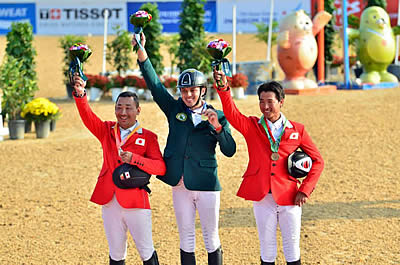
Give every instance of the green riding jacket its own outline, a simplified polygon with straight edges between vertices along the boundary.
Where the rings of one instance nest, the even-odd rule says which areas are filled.
[[[230,157],[234,155],[236,151],[236,144],[233,138],[227,121],[222,111],[217,110],[219,122],[222,126],[222,130],[218,135],[215,131],[215,128],[207,121],[203,121],[195,127],[192,120],[192,116],[185,105],[181,97],[176,100],[166,89],[159,79],[149,59],[139,64],[142,73],[148,87],[151,91],[154,100],[165,114],[169,124],[169,132],[166,146],[164,150],[164,158],[167,168],[165,176],[156,176],[162,181],[172,186],[177,185],[183,175],[186,188],[190,190],[207,191],[220,191],[221,187],[218,179],[217,170],[217,162],[215,152],[217,143],[219,143],[221,152],[226,156]]]

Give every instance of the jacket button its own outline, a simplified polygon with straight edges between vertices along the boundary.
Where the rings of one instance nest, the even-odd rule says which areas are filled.
[[[275,162],[274,164],[273,162],[272,166],[276,166]]]
[[[276,173],[271,173],[271,176],[274,176],[275,174]]]

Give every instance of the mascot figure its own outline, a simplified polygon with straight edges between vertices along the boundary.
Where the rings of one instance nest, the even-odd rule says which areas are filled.
[[[387,67],[394,61],[396,47],[393,29],[394,30],[398,31],[398,27],[391,28],[389,16],[383,8],[377,6],[373,6],[364,10],[361,16],[359,30],[348,28],[347,31],[349,39],[357,39],[357,54],[359,59],[363,66],[363,73],[360,77],[362,83],[369,83],[376,84],[382,82],[398,82],[397,77],[392,74],[387,72]]]
[[[278,62],[285,74],[285,79],[282,86],[286,89],[318,88],[316,82],[305,77],[305,74],[312,69],[316,61],[318,53],[317,43],[314,36],[328,23],[332,16],[328,13],[324,11],[317,13],[312,22],[303,9],[298,11],[283,18],[279,26],[278,43]]]

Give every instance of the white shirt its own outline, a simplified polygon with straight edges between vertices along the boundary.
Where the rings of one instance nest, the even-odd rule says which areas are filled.
[[[286,117],[282,114],[284,113],[280,113],[280,118],[276,121],[273,124],[271,121],[267,120],[268,124],[268,126],[270,129],[273,136],[275,140],[279,137],[282,131],[284,124],[286,120]]]
[[[137,120],[136,123],[131,127],[127,129],[123,129],[123,128],[119,126],[121,138],[121,140],[124,140],[138,125],[139,127],[139,123]]]

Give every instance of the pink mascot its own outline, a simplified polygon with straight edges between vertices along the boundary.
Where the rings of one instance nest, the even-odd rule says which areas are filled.
[[[278,61],[285,74],[285,79],[282,86],[286,89],[318,88],[316,82],[305,77],[306,73],[311,70],[316,61],[318,53],[317,43],[314,36],[328,23],[332,16],[328,13],[324,11],[317,13],[312,22],[307,14],[302,10],[300,10],[283,18],[279,26],[278,45]]]

